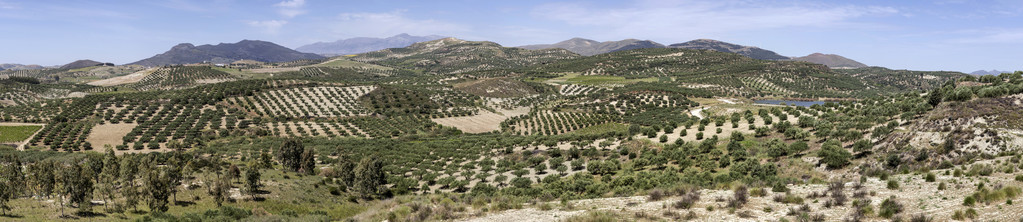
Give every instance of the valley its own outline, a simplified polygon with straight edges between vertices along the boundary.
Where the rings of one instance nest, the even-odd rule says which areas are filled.
[[[668,46],[640,41],[606,42],[578,39],[551,45],[507,47],[493,42],[434,37],[407,46],[331,57],[295,51],[267,42],[249,40],[215,45],[178,45],[166,53],[128,65],[108,66],[80,60],[76,66],[0,71],[0,220],[53,221],[503,221],[925,221],[1020,220],[1021,201],[1023,145],[1023,71],[978,77],[956,72],[894,70],[831,57],[837,64],[817,64],[814,59],[791,59],[763,49],[703,39]],[[257,47],[278,56],[236,52],[238,47]],[[312,53],[331,49],[324,43],[304,48]],[[598,48],[556,48],[598,43]]]

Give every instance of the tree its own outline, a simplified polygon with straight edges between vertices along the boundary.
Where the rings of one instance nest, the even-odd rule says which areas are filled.
[[[287,169],[293,171],[298,171],[301,167],[301,155],[305,148],[301,141],[297,139],[287,139],[277,151],[278,161]]]
[[[89,161],[79,158],[73,158],[73,159],[60,163],[61,167],[56,167],[57,171],[56,184],[57,192],[60,197],[59,201],[61,205],[61,214],[64,215],[63,209],[65,205],[65,201],[69,204],[78,206],[81,212],[91,212],[91,199],[93,191],[92,173],[89,169]]]
[[[231,188],[231,184],[230,179],[224,177],[216,180],[216,181],[212,190],[211,195],[219,208],[222,204],[227,198],[229,194],[229,189]]]
[[[120,179],[122,186],[120,190],[121,195],[125,197],[125,206],[134,208],[133,210],[137,211],[137,206],[141,198],[141,192],[139,192],[137,179],[139,178],[139,169],[136,163],[137,156],[133,155],[129,156],[125,156],[121,158],[120,175]]]
[[[146,202],[148,207],[152,211],[166,212],[168,209],[168,198],[171,196],[172,192],[170,175],[172,170],[165,167],[162,170],[156,166],[154,160],[149,160],[141,164],[144,166],[148,165],[148,167],[143,167],[142,171],[144,184],[143,191],[142,193],[146,195]]]
[[[833,140],[829,140],[823,144],[821,149],[818,153],[818,155],[821,159],[821,163],[826,164],[828,169],[839,169],[849,164],[849,160],[851,157],[851,153],[840,146],[838,142]]]
[[[18,155],[5,155],[2,161],[0,161],[0,211],[4,216],[12,209],[8,204],[11,199],[15,199],[22,193],[25,186],[24,175],[22,171],[22,164]]]
[[[369,198],[377,194],[378,187],[386,183],[386,179],[382,163],[375,157],[364,157],[359,163],[354,170],[355,184],[354,189],[364,198]]]
[[[260,184],[260,180],[261,174],[258,169],[252,168],[247,171],[245,176],[246,180],[246,186],[244,191],[251,196],[254,201],[259,190]]]
[[[341,185],[346,189],[350,187],[355,185],[354,181],[355,177],[354,171],[356,167],[356,165],[351,159],[346,156],[341,156],[343,157],[338,158],[335,169],[338,173],[337,178]]]
[[[101,197],[104,201],[104,209],[108,209],[107,206],[117,198],[117,188],[119,185],[118,181],[120,173],[120,163],[113,150],[108,147],[103,160],[103,169],[100,175],[99,187],[98,187]]]
[[[315,162],[316,164],[315,156],[315,152],[313,148],[306,148],[304,152],[302,153],[301,158],[301,171],[306,174],[311,175],[315,174]]]

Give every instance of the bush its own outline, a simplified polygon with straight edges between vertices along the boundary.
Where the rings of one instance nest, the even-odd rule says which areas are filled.
[[[895,180],[893,179],[891,179],[887,181],[887,188],[892,190],[896,190],[900,188],[900,187],[899,183]]]
[[[895,215],[903,211],[903,206],[895,200],[895,196],[892,196],[882,202],[879,210],[878,215],[885,218],[890,219]]]
[[[926,182],[934,182],[936,181],[936,177],[933,173],[929,173],[927,174],[926,174],[924,179],[925,179]]]
[[[822,149],[818,152],[818,156],[821,158],[821,162],[827,165],[827,168],[832,169],[839,169],[849,164],[849,160],[852,156],[851,153],[846,150],[838,145],[837,142],[828,141],[823,145]]]

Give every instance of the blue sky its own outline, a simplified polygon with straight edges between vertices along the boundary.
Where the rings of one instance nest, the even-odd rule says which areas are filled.
[[[801,56],[816,52],[839,54],[867,64],[899,69],[972,71],[980,69],[1023,70],[1023,0],[969,1],[965,0],[907,1],[873,0],[848,1],[702,0],[539,1],[527,0],[505,1],[463,1],[229,0],[103,1],[0,0],[0,63],[56,65],[79,59],[89,59],[120,64],[133,62],[165,51],[178,43],[211,44],[249,39],[270,41],[292,48],[310,43],[356,37],[387,37],[402,33],[417,35],[437,34],[465,39],[494,41],[506,46],[552,43],[574,37],[605,41],[629,38],[654,40],[663,44],[673,44],[701,38],[708,38],[769,49],[787,56]]]

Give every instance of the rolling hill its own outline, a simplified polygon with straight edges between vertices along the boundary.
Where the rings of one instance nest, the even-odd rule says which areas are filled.
[[[968,74],[975,75],[998,75],[1004,73],[1013,73],[1010,71],[1006,71],[992,70],[988,71],[984,70],[979,70],[975,71]]]
[[[294,50],[307,53],[313,53],[330,56],[355,54],[380,50],[390,48],[397,48],[406,47],[415,43],[434,40],[444,38],[443,36],[434,35],[424,36],[414,36],[404,33],[386,38],[381,38],[359,37],[339,40],[332,42],[318,42],[301,46]]]
[[[287,62],[299,60],[322,59],[323,56],[310,53],[302,53],[270,42],[254,40],[245,40],[235,43],[223,43],[215,45],[205,45],[195,46],[188,43],[184,43],[174,46],[167,52],[129,64],[147,66],[157,66],[181,64],[204,63],[222,63],[224,64],[246,59],[264,62]]]
[[[422,71],[426,73],[445,74],[463,73],[488,70],[513,69],[554,62],[559,60],[576,58],[580,55],[564,49],[547,49],[533,50],[505,47],[493,42],[481,41],[469,41],[452,38],[443,39],[417,43],[405,48],[393,48],[372,52],[360,54],[352,58],[354,61],[367,62],[382,65]]]
[[[792,60],[799,61],[803,61],[825,65],[832,68],[859,68],[868,67],[864,64],[838,55],[832,54],[813,53],[809,55],[801,57],[793,57]]]
[[[782,56],[772,51],[763,49],[757,47],[740,45],[709,39],[698,39],[687,42],[669,45],[668,48],[700,49],[709,50],[714,50],[722,52],[736,53],[745,56],[756,59],[769,60],[786,60],[790,57]]]
[[[76,69],[95,66],[113,66],[113,64],[111,63],[107,63],[99,62],[91,60],[78,60],[61,66],[60,65],[60,69]]]
[[[665,48],[664,45],[648,40],[628,39],[617,41],[610,41],[600,42],[588,39],[578,38],[574,38],[563,41],[553,44],[543,44],[519,46],[519,48],[522,48],[534,50],[538,49],[559,48],[566,49],[575,53],[586,56],[625,50],[645,48]]]

